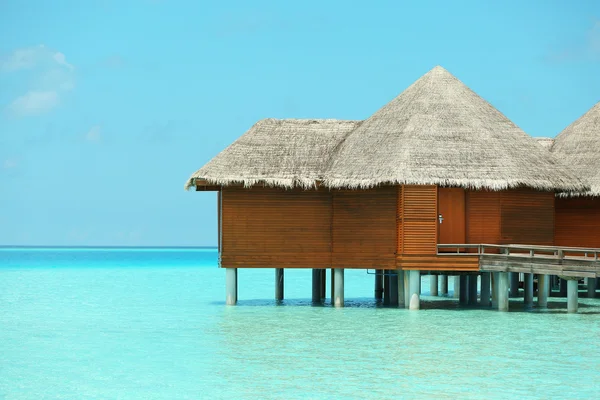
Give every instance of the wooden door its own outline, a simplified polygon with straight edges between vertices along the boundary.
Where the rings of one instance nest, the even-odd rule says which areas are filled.
[[[439,188],[438,191],[438,244],[464,244],[466,240],[465,229],[465,191],[461,188]]]

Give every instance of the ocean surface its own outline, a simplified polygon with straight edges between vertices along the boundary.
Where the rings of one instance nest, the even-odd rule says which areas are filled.
[[[363,271],[346,271],[345,284],[346,308],[311,306],[311,270],[285,270],[285,301],[279,306],[274,300],[274,270],[239,270],[239,305],[225,306],[224,270],[218,269],[216,249],[22,248],[0,248],[0,399],[373,399],[412,398],[561,399],[600,398],[600,299],[587,299],[581,290],[579,314],[567,314],[565,299],[551,297],[549,310],[525,310],[520,299],[511,299],[511,313],[473,308],[459,308],[455,299],[428,297],[428,277],[423,277],[422,311],[380,307],[373,298],[373,276]]]

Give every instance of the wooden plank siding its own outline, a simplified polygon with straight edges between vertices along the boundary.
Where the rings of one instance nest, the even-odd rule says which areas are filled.
[[[325,190],[313,191],[289,190],[270,188],[224,188],[221,193],[222,199],[222,217],[221,266],[225,267],[304,268],[329,268],[331,264],[331,222],[332,218],[331,193]]]
[[[581,198],[556,198],[555,245],[559,246],[578,247],[600,248],[600,198],[593,198],[585,197]]]
[[[333,242],[333,255],[332,260],[334,268],[366,268],[389,269],[395,268],[396,237],[396,210],[397,188],[392,186],[385,186],[367,190],[343,190],[333,191],[333,228],[332,232]]]
[[[527,189],[515,189],[501,192],[501,235],[500,244],[554,245],[554,240],[555,192],[544,192]]]
[[[403,185],[401,190],[398,193],[398,205],[397,222],[400,227],[397,244],[398,248],[398,254],[412,254],[416,255],[423,254],[437,254],[437,248],[438,221],[437,216],[437,186],[429,186]]]
[[[500,244],[501,238],[501,207],[500,196],[501,192],[487,191],[474,191],[468,190],[466,193],[466,237],[467,243],[472,244],[488,243],[491,244]]]

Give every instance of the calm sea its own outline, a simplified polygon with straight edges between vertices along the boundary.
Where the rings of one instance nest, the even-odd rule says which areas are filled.
[[[552,399],[600,398],[600,299],[585,299],[581,291],[580,314],[566,314],[565,299],[551,298],[549,311],[525,311],[518,299],[511,300],[511,313],[474,309],[459,309],[455,300],[427,297],[428,277],[423,277],[423,309],[419,311],[378,307],[373,299],[373,277],[364,271],[346,271],[346,309],[310,306],[311,278],[310,270],[286,271],[286,301],[278,307],[274,301],[274,270],[243,270],[239,272],[239,306],[225,307],[224,271],[217,268],[217,252],[213,249],[177,249],[1,248],[0,253],[0,399],[314,399],[469,398]]]

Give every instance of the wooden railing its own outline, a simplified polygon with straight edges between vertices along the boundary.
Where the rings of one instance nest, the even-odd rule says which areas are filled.
[[[550,246],[524,245],[516,244],[505,245],[485,244],[437,244],[438,255],[479,255],[492,254],[492,252],[487,250],[492,250],[495,254],[499,253],[507,256],[514,255],[521,257],[528,253],[530,257],[541,256],[547,257],[552,256],[558,259],[571,258],[575,258],[592,262],[600,261],[600,248],[586,248],[572,247]],[[440,253],[440,249],[455,249],[457,252],[446,252]],[[477,250],[475,252],[468,250]]]

